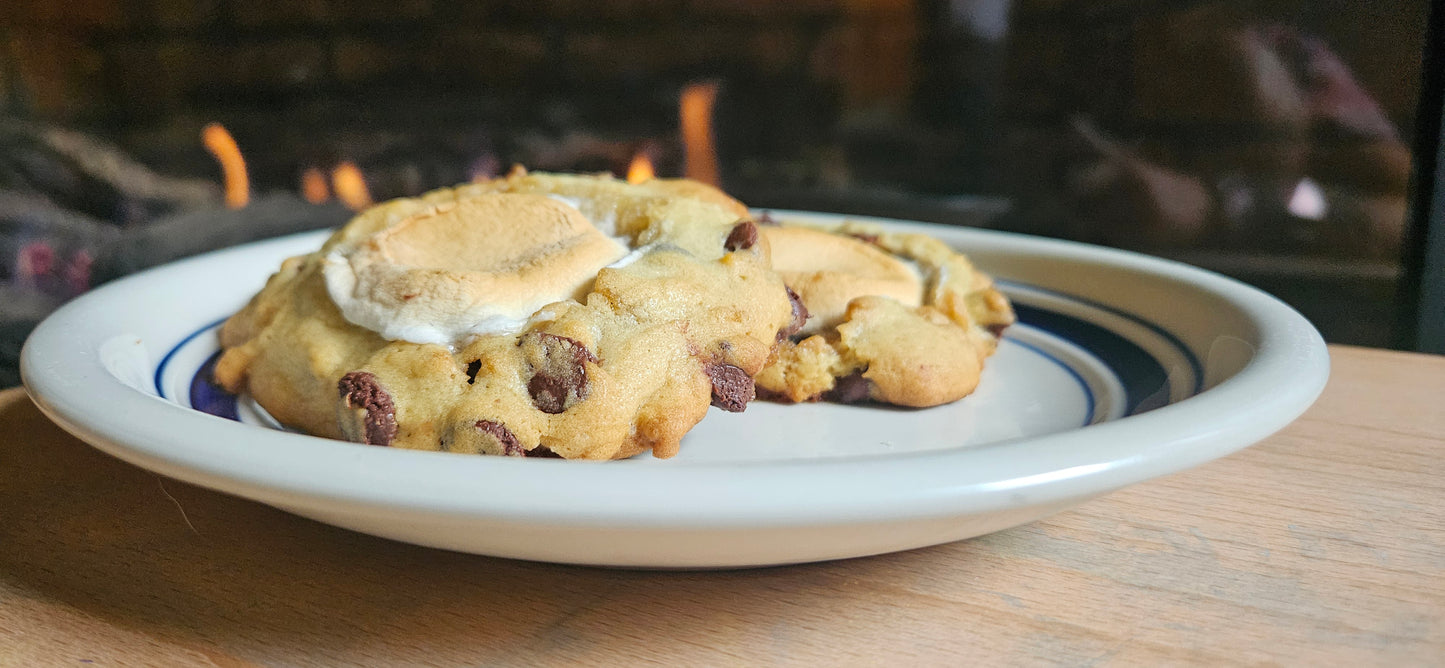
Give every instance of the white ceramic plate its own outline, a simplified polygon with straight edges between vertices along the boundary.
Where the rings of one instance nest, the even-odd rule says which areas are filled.
[[[679,457],[602,463],[470,456],[397,450],[327,440],[281,430],[249,400],[229,396],[209,384],[205,366],[217,350],[214,329],[253,294],[284,257],[316,249],[325,234],[312,233],[238,247],[168,265],[106,285],[64,306],[36,329],[22,354],[22,377],[38,405],[57,423],[98,448],[141,467],[355,530],[414,543],[476,553],[549,561],[640,567],[729,567],[811,561],[876,554],[958,540],[1029,522],[1125,485],[1190,467],[1248,446],[1290,423],[1318,396],[1328,375],[1327,351],[1317,332],[1297,312],[1259,291],[1217,275],[1168,261],[1085,245],[977,230],[891,222],[890,227],[931,233],[966,251],[980,267],[996,275],[1020,312],[974,395],[952,405],[923,410],[820,404],[785,406],[756,402],[740,415],[714,412],[685,438]],[[838,217],[784,212],[779,217],[830,221]]]

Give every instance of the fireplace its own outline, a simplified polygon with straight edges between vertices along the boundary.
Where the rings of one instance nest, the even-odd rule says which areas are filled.
[[[1396,290],[1427,13],[1424,3],[1186,1],[1182,2],[1015,0],[485,0],[477,2],[341,0],[12,0],[0,9],[0,264],[8,294],[5,327],[23,333],[36,316],[89,285],[184,253],[296,229],[335,225],[368,203],[498,174],[517,162],[534,169],[690,176],[719,183],[751,205],[891,216],[1031,232],[1140,249],[1226,271],[1275,291],[1304,310],[1333,340],[1386,345]],[[221,166],[229,153],[240,154],[245,169]]]

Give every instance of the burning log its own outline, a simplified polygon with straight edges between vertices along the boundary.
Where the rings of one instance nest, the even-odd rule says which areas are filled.
[[[46,129],[17,122],[0,121],[0,387],[18,384],[18,356],[25,338],[39,321],[64,302],[98,284],[130,273],[201,252],[300,231],[336,226],[348,219],[352,212],[340,204],[312,205],[287,192],[254,197],[242,208],[223,209],[220,190],[208,182],[159,176],[106,144],[76,133]]]
[[[213,207],[219,203],[220,190],[209,181],[162,176],[134,161],[114,147],[82,133],[41,126],[16,120],[0,119],[0,190],[27,194],[48,200],[60,208],[113,224],[126,225],[175,212]]]
[[[190,212],[160,219],[121,237],[112,252],[107,253],[98,261],[97,278],[107,280],[203,252],[302,231],[339,226],[352,217],[352,212],[340,204],[312,205],[289,193],[275,193],[253,198],[244,209],[215,209]]]

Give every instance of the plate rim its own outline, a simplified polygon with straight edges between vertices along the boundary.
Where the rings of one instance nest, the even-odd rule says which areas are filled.
[[[1259,341],[1252,359],[1236,374],[1186,400],[1139,415],[1043,436],[948,450],[781,462],[681,462],[665,466],[484,457],[366,447],[299,434],[264,431],[176,405],[126,386],[101,366],[97,357],[69,345],[89,339],[97,346],[104,337],[84,334],[85,316],[114,295],[122,295],[168,274],[190,271],[220,258],[269,251],[279,258],[283,246],[325,236],[330,231],[313,231],[233,247],[182,260],[109,283],[66,304],[35,328],[21,354],[22,379],[29,394],[48,417],[95,447],[147,469],[221,491],[277,505],[301,502],[341,503],[378,512],[421,512],[554,526],[680,529],[840,525],[897,519],[934,519],[1085,498],[1198,464],[1241,449],[1284,427],[1312,404],[1328,380],[1329,356],[1319,332],[1289,306],[1253,287],[1195,267],[1127,251],[1013,233],[835,214],[773,211],[779,217],[834,221],[865,220],[957,240],[977,239],[1030,251],[1033,256],[1065,257],[1166,278],[1224,299],[1257,326]],[[97,403],[114,407],[107,415],[87,408]],[[1051,462],[1045,467],[1020,465],[1019,460]],[[537,496],[538,477],[550,493]]]

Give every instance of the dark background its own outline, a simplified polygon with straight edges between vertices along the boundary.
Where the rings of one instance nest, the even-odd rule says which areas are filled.
[[[496,173],[515,161],[537,169],[625,171],[634,155],[648,155],[662,176],[682,174],[685,151],[678,134],[678,95],[690,84],[716,85],[713,125],[722,185],[751,205],[876,214],[1023,231],[1143,250],[1225,272],[1270,290],[1300,308],[1333,342],[1413,346],[1425,234],[1409,230],[1411,181],[1419,141],[1437,147],[1438,107],[1429,105],[1428,2],[1048,0],[501,0],[70,0],[9,0],[0,7],[0,298],[0,362],[42,314],[92,284],[187,253],[295,229],[338,224],[350,213],[334,201],[310,204],[299,196],[304,175],[330,175],[341,162],[358,166],[372,199],[387,199]],[[201,127],[214,121],[228,128],[248,161],[253,199],[249,208],[231,212],[220,204],[220,170],[200,142]]]

